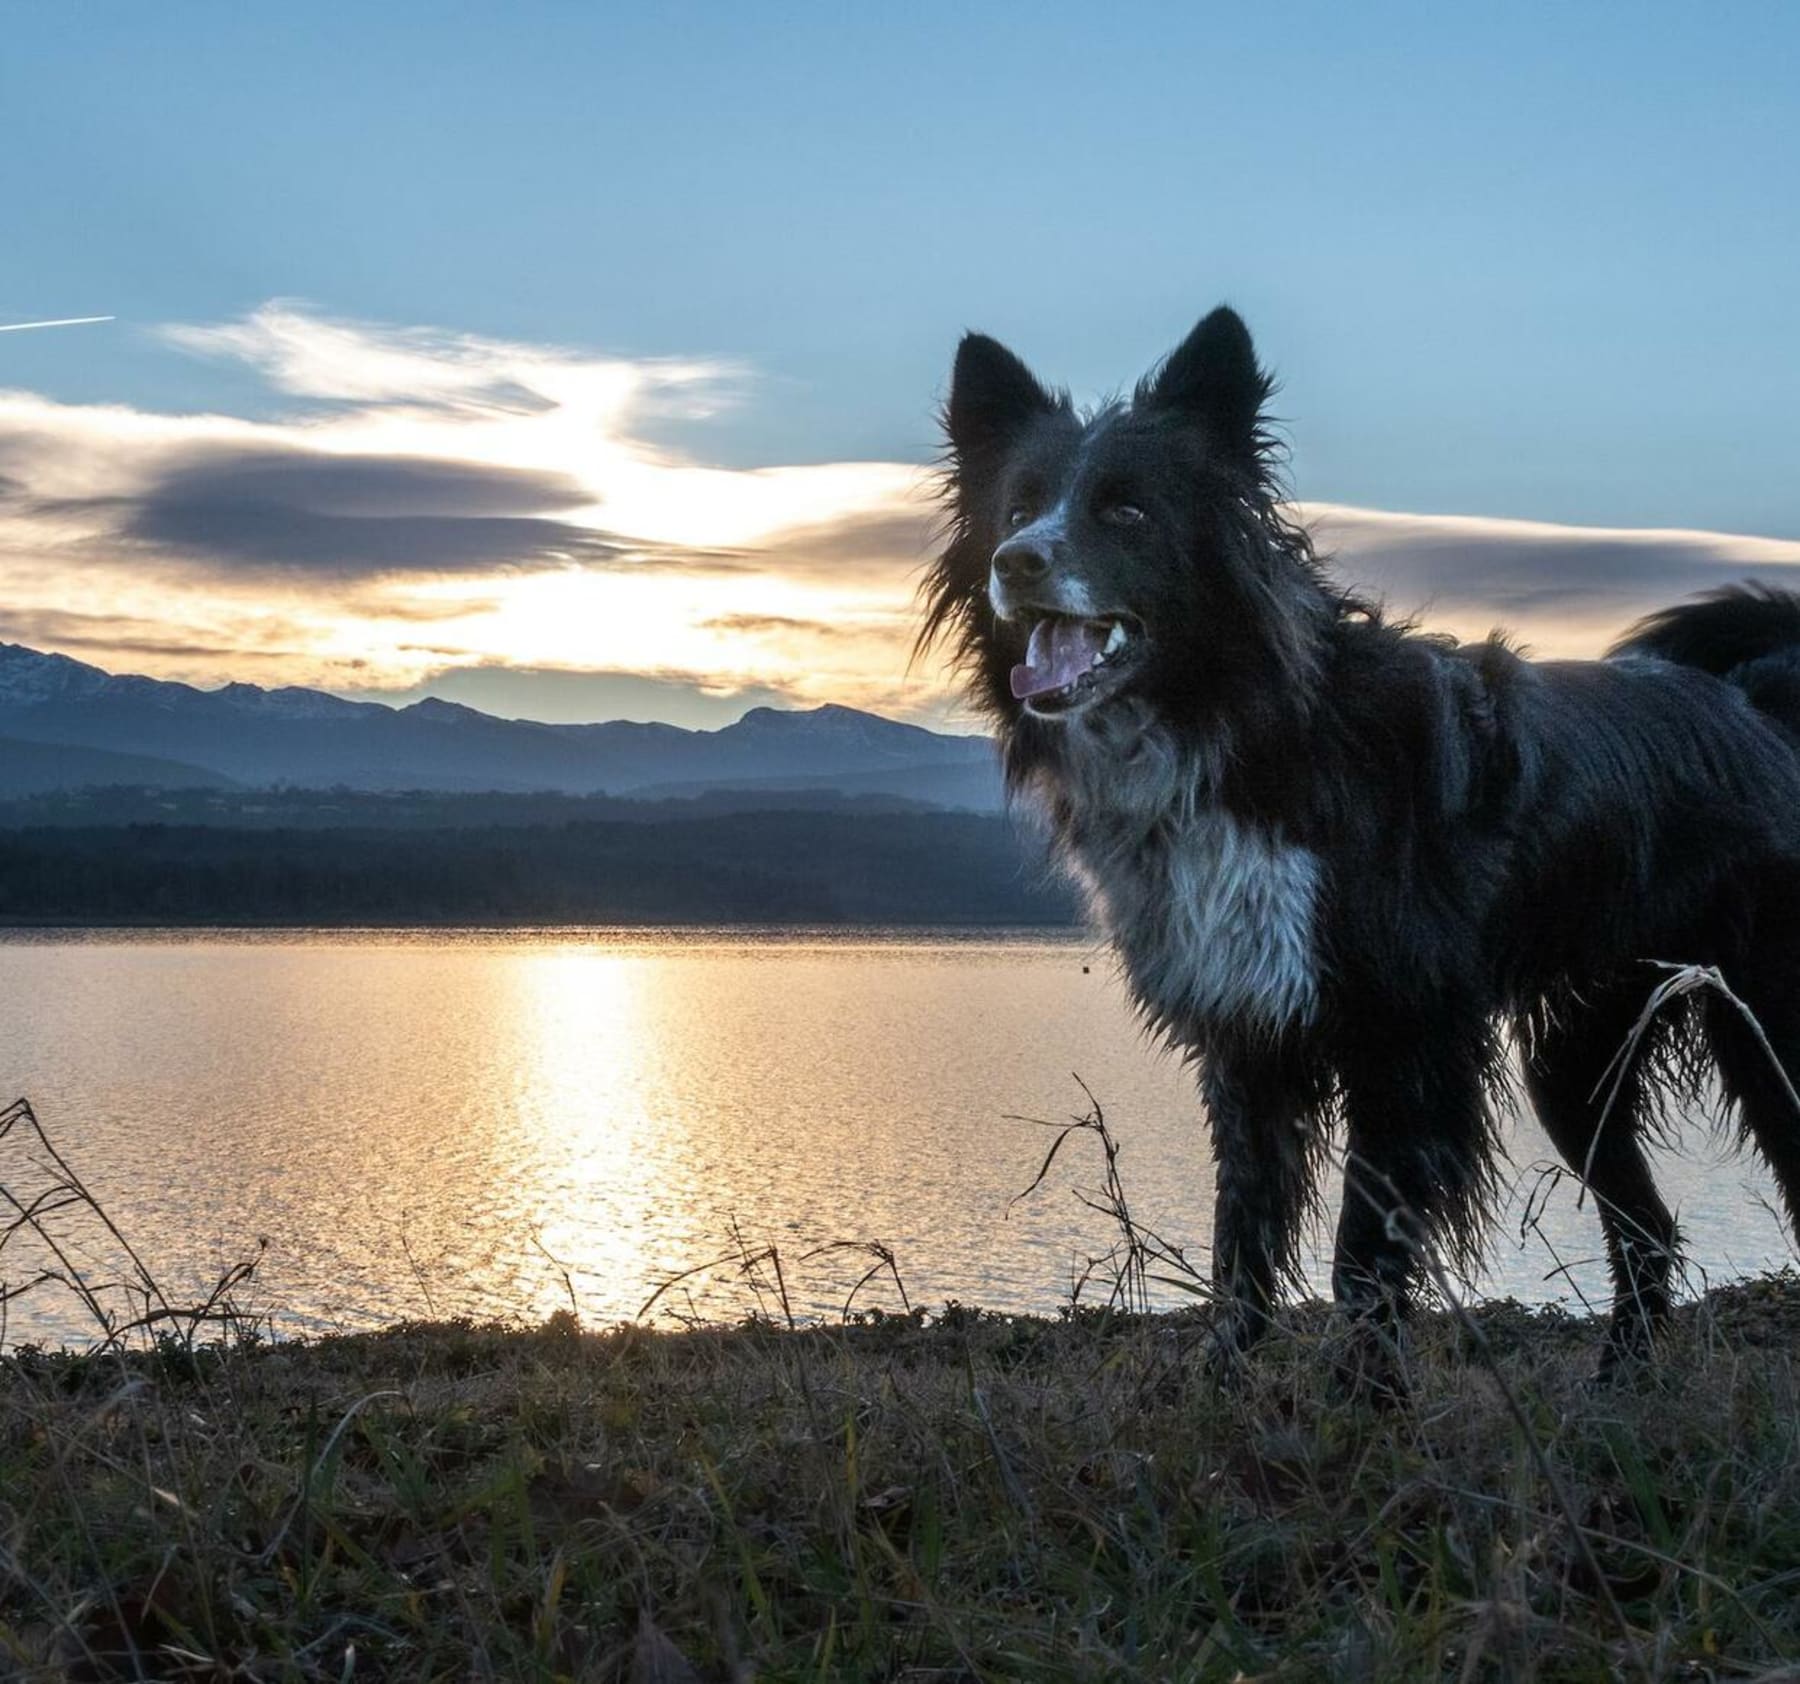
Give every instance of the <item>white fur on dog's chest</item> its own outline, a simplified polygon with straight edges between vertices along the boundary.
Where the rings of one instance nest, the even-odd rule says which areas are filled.
[[[1152,1015],[1167,1025],[1251,1021],[1268,1028],[1308,1022],[1316,1012],[1318,991],[1314,922],[1321,873],[1317,856],[1219,810],[1202,810],[1163,823],[1131,845],[1087,831],[1070,849],[1093,893],[1098,911],[1118,948],[1133,990]]]

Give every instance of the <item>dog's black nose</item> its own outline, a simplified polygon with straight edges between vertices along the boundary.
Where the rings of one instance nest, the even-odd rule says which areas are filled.
[[[1031,582],[1042,579],[1050,570],[1053,559],[1045,542],[1021,534],[1006,540],[997,547],[992,556],[993,571],[999,580],[1014,584]]]

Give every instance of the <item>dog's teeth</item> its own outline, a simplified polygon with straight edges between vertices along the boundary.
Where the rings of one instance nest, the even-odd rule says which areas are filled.
[[[1097,667],[1103,664],[1105,657],[1102,652],[1097,652],[1091,657],[1090,668]]]
[[[1122,622],[1113,622],[1102,653],[1109,656],[1116,653],[1123,647],[1126,640],[1126,634]]]

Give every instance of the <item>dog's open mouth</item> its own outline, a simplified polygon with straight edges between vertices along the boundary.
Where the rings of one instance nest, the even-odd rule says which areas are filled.
[[[1142,622],[1129,614],[1089,619],[1047,613],[1033,622],[1024,661],[1011,669],[1011,694],[1035,714],[1057,714],[1083,706],[1119,689],[1140,660],[1145,644]]]

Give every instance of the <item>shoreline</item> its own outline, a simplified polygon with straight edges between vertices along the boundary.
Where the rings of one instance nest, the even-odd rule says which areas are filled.
[[[733,935],[763,935],[772,939],[813,934],[880,935],[925,939],[937,933],[964,938],[1067,935],[1071,940],[1087,935],[1099,939],[1090,925],[1078,920],[996,923],[986,920],[872,921],[862,920],[785,922],[766,920],[613,920],[591,923],[548,922],[540,920],[503,921],[435,920],[316,922],[285,921],[216,923],[202,920],[143,919],[49,920],[41,922],[0,916],[0,940],[11,934],[103,934],[112,930],[126,934],[161,931],[259,935],[287,933],[382,934],[410,931],[489,933],[511,935],[542,933],[600,934],[612,932],[644,935],[716,931]]]

